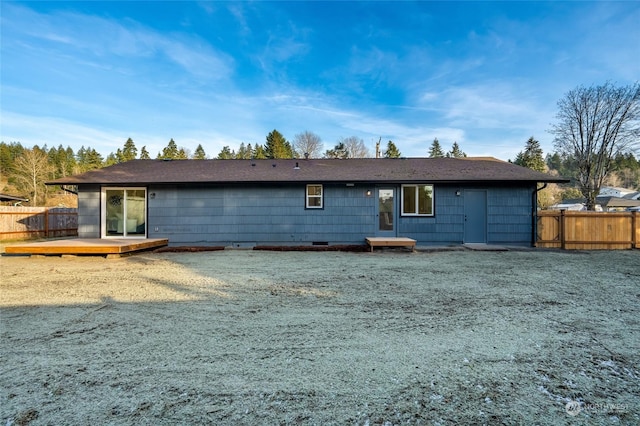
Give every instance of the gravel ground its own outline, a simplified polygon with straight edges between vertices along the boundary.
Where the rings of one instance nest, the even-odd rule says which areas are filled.
[[[640,424],[640,251],[580,252],[538,251],[479,252],[467,251],[410,253],[395,249],[371,253],[226,251],[194,253],[145,253],[121,259],[82,257],[0,258],[0,422],[5,425],[94,424],[248,424],[388,425],[403,424],[457,425],[462,424],[549,425]]]

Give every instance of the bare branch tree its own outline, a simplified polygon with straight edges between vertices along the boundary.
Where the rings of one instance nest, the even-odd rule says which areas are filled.
[[[348,158],[369,158],[370,154],[363,140],[356,136],[352,136],[345,138],[341,138],[337,144],[342,144],[348,153]]]
[[[587,87],[581,86],[569,92],[558,103],[558,123],[552,126],[551,133],[555,135],[554,146],[562,153],[574,156],[578,163],[578,182],[588,210],[595,210],[595,199],[605,178],[612,170],[612,160],[617,154],[633,151],[640,146],[640,83],[628,86],[620,87],[607,83],[603,85]]]
[[[298,157],[319,158],[322,156],[323,144],[320,137],[315,133],[308,131],[303,132],[295,135],[294,138],[293,145],[294,151]]]
[[[14,177],[18,186],[29,193],[32,205],[37,206],[40,200],[44,205],[44,197],[45,189],[44,182],[48,179],[52,177],[53,170],[53,166],[49,163],[47,154],[35,146],[33,149],[24,151],[22,155],[15,160],[14,165]]]

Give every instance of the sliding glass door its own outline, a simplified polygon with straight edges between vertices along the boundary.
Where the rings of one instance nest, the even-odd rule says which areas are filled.
[[[103,228],[102,233],[103,237],[135,237],[142,238],[146,237],[146,188],[102,188],[102,206]]]

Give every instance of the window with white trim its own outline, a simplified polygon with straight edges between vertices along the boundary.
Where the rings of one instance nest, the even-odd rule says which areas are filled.
[[[313,209],[313,208],[322,209],[323,207],[323,186],[320,184],[308,184],[306,187],[306,208]]]
[[[433,185],[429,184],[422,184],[420,185],[402,185],[402,198],[401,203],[403,216],[433,216],[434,212]]]

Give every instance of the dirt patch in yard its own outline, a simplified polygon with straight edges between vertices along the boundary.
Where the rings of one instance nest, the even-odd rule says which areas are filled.
[[[483,252],[465,251],[424,253],[392,252],[362,253],[228,250],[190,253],[144,253],[116,260],[97,258],[0,258],[0,390],[0,422],[7,425],[84,424],[448,424],[640,424],[640,251],[591,252],[587,253],[536,251]]]

